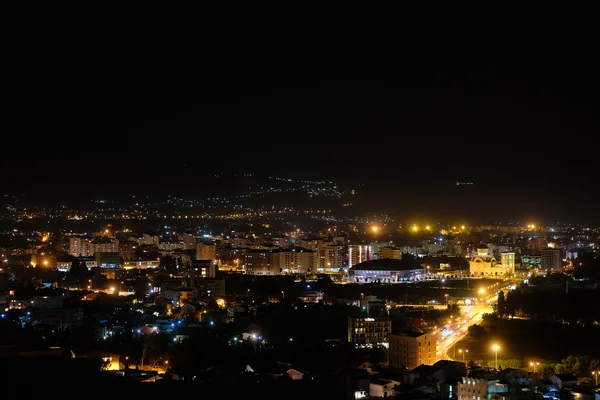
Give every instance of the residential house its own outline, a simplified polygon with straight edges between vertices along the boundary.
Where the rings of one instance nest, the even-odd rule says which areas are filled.
[[[396,388],[400,385],[399,381],[383,379],[376,378],[378,379],[372,379],[369,384],[369,396],[379,398],[395,396],[396,394],[395,388]]]
[[[462,382],[457,383],[458,400],[491,400],[493,396],[496,397],[500,394],[504,394],[508,393],[508,385],[500,383],[501,382],[497,379],[486,377],[467,376],[462,378]]]
[[[443,400],[458,400],[458,382],[462,382],[462,378],[453,378],[453,379],[440,383],[439,387],[440,391],[440,398]]]
[[[506,368],[500,371],[500,375],[504,381],[505,381],[509,384],[524,386],[531,385],[532,381],[532,373],[528,371],[520,369],[512,368]]]
[[[566,374],[560,374],[552,375],[549,379],[550,384],[555,389],[559,390],[568,387],[572,387],[577,385],[577,379],[574,375],[565,373]]]

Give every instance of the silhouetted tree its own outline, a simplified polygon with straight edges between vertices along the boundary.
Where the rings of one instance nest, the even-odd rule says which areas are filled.
[[[71,267],[69,271],[69,275],[70,279],[74,282],[80,283],[85,282],[89,274],[89,271],[84,261],[73,260]]]
[[[520,308],[518,302],[518,294],[516,290],[512,290],[514,291],[509,291],[507,296],[506,298],[505,305],[506,315],[511,316],[509,317],[514,317],[517,309]]]
[[[504,293],[505,292],[501,290],[498,294],[497,307],[497,313],[500,317],[501,316],[505,315],[506,311],[506,303]]]
[[[485,330],[482,326],[478,325],[473,325],[468,327],[468,333],[471,337],[476,338],[480,338],[485,334]]]

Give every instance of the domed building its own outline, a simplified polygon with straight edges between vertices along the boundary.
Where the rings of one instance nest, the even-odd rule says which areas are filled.
[[[392,283],[396,283],[420,280],[425,278],[425,268],[419,264],[419,260],[405,259],[400,260],[396,259],[377,259],[360,263],[353,266],[348,270],[348,282],[360,282],[365,283],[369,282]]]
[[[515,253],[509,252],[505,252],[501,253],[501,261],[499,262],[489,252],[489,248],[484,244],[482,244],[477,246],[477,255],[472,258],[469,263],[470,269],[470,275],[474,277],[490,277],[501,277],[513,275],[515,271]]]

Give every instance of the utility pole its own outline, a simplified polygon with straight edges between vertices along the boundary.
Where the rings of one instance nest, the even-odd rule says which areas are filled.
[[[147,347],[144,347],[141,357],[141,369],[143,372],[144,368],[144,357],[146,350],[147,352]]]

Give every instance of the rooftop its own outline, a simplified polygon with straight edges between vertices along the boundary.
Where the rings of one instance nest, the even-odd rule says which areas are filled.
[[[375,260],[372,260],[357,264],[350,268],[350,270],[357,271],[372,270],[379,271],[396,271],[411,270],[424,269],[420,264],[419,260],[405,259],[400,260],[394,259],[379,259]]]

